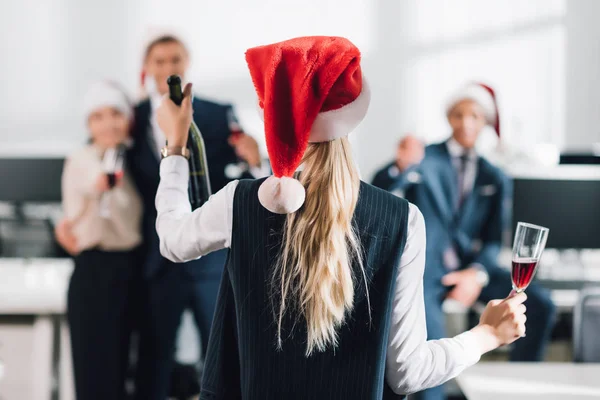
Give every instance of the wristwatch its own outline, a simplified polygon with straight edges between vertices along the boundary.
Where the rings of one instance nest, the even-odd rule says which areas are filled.
[[[189,160],[190,156],[190,152],[188,148],[187,147],[171,146],[166,146],[161,149],[161,155],[163,159],[169,156],[173,156],[175,155],[182,156]]]

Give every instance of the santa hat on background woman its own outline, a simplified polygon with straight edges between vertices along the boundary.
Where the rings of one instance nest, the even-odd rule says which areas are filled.
[[[495,130],[497,136],[500,137],[500,125],[497,101],[495,91],[488,85],[481,83],[474,82],[465,86],[455,93],[449,100],[446,107],[447,116],[459,102],[466,100],[471,100],[478,104],[483,108],[487,123],[489,125]]]
[[[128,119],[132,119],[132,105],[123,89],[119,85],[114,82],[106,80],[93,83],[88,89],[83,99],[83,113],[86,122],[92,113],[101,108],[106,107],[111,107],[121,112]]]
[[[309,143],[327,142],[347,136],[362,120],[366,114],[370,100],[370,93],[360,67],[361,54],[357,47],[345,38],[316,36],[297,38],[269,45],[252,48],[246,52],[246,59],[259,101],[259,107],[264,121],[267,149],[274,174],[261,185],[258,195],[262,205],[273,213],[286,214],[295,212],[304,204],[305,190],[301,183],[292,177],[300,164]]]

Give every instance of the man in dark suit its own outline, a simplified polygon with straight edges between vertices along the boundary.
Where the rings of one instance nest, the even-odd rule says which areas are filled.
[[[142,267],[145,297],[146,317],[142,323],[136,397],[143,400],[152,399],[163,400],[167,395],[170,372],[172,367],[176,333],[184,310],[190,308],[200,332],[202,352],[206,350],[220,279],[227,255],[227,250],[212,253],[198,260],[181,265],[174,265],[160,255],[158,238],[155,227],[156,213],[154,203],[159,181],[160,148],[165,145],[165,139],[156,122],[154,111],[158,106],[163,95],[168,93],[167,78],[174,73],[184,77],[189,61],[187,49],[177,36],[166,33],[154,38],[147,46],[144,65],[144,79],[153,82],[147,86],[149,99],[140,103],[135,110],[136,126],[133,133],[134,145],[128,155],[128,164],[144,203],[145,210],[143,224],[145,261]],[[240,132],[233,138],[231,130],[233,112],[231,105],[214,103],[194,96],[193,101],[194,119],[202,134],[205,142],[210,180],[213,192],[218,191],[232,179],[260,177],[269,173],[262,164],[256,140]],[[241,160],[247,164],[247,172],[241,173],[237,167]]]
[[[419,140],[411,136],[406,137],[400,142],[396,161],[379,171],[372,184],[405,197],[419,207],[425,218],[427,235],[426,263],[424,286],[428,339],[445,338],[445,319],[442,309],[443,299],[450,298],[470,307],[477,301],[487,302],[492,299],[506,296],[511,289],[511,274],[499,266],[497,261],[510,212],[511,182],[501,171],[475,152],[476,139],[484,127],[490,124],[499,135],[499,119],[493,91],[485,85],[471,84],[454,97],[448,107],[448,120],[453,130],[452,137],[445,142],[424,148]],[[534,284],[527,289],[527,336],[516,341],[510,355],[512,361],[537,361],[541,359],[552,329],[554,306],[546,292]],[[415,399],[444,399],[443,388],[438,387],[415,395]]]

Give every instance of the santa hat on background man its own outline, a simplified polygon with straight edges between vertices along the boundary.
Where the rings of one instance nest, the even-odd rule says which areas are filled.
[[[497,101],[495,91],[489,86],[482,83],[474,82],[465,86],[455,93],[449,100],[446,107],[447,115],[460,102],[464,100],[471,100],[478,104],[483,108],[487,123],[495,130],[497,136],[500,137],[500,125]]]
[[[112,107],[120,111],[128,119],[132,119],[132,105],[123,89],[117,84],[111,81],[105,80],[93,83],[88,89],[83,99],[83,112],[85,120],[87,121],[92,113],[97,110],[104,107]]]
[[[140,47],[141,51],[141,55],[142,67],[140,73],[140,92],[139,97],[144,98],[153,94],[156,90],[156,84],[153,77],[148,75],[144,69],[143,66],[146,57],[151,46],[160,39],[169,37],[175,39],[180,42],[189,54],[190,50],[185,40],[183,39],[184,35],[178,30],[170,27],[156,26],[148,28],[144,34]]]
[[[357,47],[343,37],[333,37],[315,36],[297,38],[269,45],[252,48],[246,52],[246,59],[259,100],[260,111],[264,120],[267,149],[274,174],[261,185],[258,195],[262,205],[273,213],[286,214],[295,212],[303,205],[305,198],[305,188],[293,176],[303,157],[309,143],[326,142],[347,136],[362,120],[366,114],[370,100],[370,93],[360,67],[361,54]]]

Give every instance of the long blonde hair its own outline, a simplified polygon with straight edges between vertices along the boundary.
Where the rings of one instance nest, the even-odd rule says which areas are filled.
[[[286,217],[283,234],[283,245],[273,279],[273,285],[280,295],[280,303],[277,317],[278,327],[278,347],[282,348],[282,321],[290,304],[294,305],[305,319],[307,328],[307,341],[306,356],[311,355],[315,350],[324,351],[328,345],[336,346],[338,338],[337,331],[344,321],[347,313],[353,308],[354,296],[354,283],[353,262],[358,262],[366,287],[366,278],[363,267],[360,242],[352,224],[352,218],[357,203],[360,185],[359,173],[353,160],[350,144],[345,137],[330,142],[309,144],[303,160],[304,168],[300,175],[300,180],[306,190],[306,202],[300,210]]]

